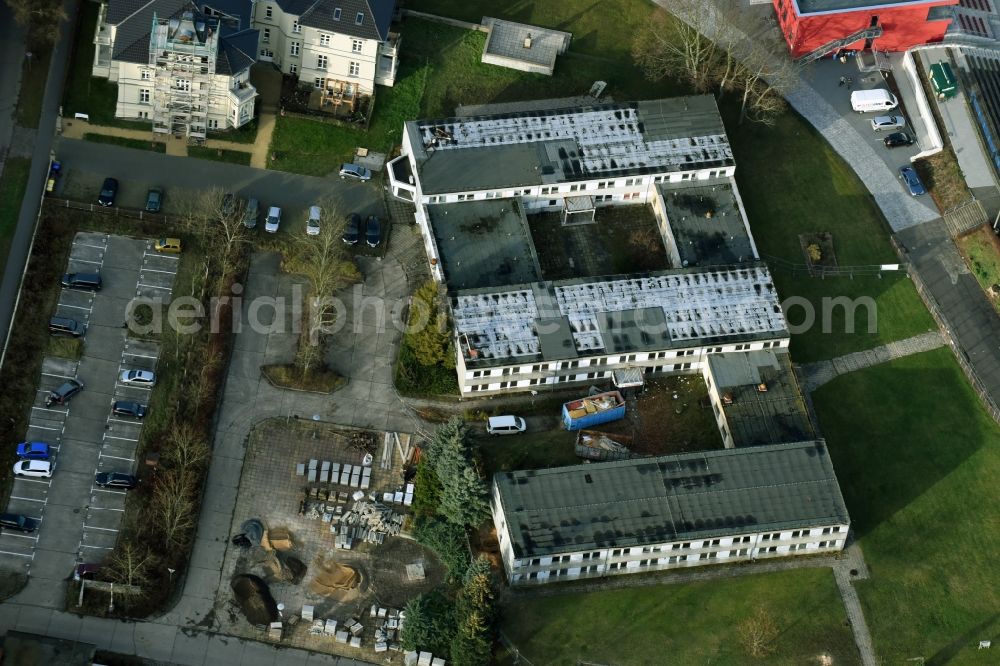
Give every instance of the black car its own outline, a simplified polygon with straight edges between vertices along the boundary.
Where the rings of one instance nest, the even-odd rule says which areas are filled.
[[[129,474],[109,472],[95,474],[95,483],[97,486],[123,489],[127,490],[135,488],[139,482],[135,476]]]
[[[158,188],[149,188],[147,195],[147,199],[145,207],[146,211],[155,213],[160,211],[162,204],[163,192]]]
[[[118,181],[114,178],[109,177],[104,180],[98,199],[99,205],[107,207],[113,205],[116,197],[119,185]]]
[[[102,287],[102,280],[100,274],[96,273],[67,273],[62,276],[61,281],[61,285],[66,288],[89,291],[100,291]]]
[[[146,415],[147,407],[140,403],[132,401],[114,401],[112,409],[113,416],[128,417],[142,419]]]
[[[343,242],[349,245],[354,245],[358,243],[360,235],[361,218],[357,213],[352,213],[347,216],[346,221],[345,230],[342,237]]]
[[[45,401],[46,408],[55,405],[64,405],[75,395],[81,391],[84,387],[83,383],[75,379],[71,379],[54,390],[50,391]]]
[[[375,216],[368,216],[366,223],[366,242],[368,246],[373,248],[377,247],[380,243],[381,232],[379,219]]]
[[[905,132],[895,132],[886,136],[883,141],[886,148],[891,148],[905,146],[909,146],[914,143],[914,139],[910,135]]]
[[[84,335],[86,328],[82,323],[70,318],[58,317],[51,317],[49,325],[49,331],[51,335],[59,336],[80,337]]]
[[[23,532],[33,532],[38,526],[39,520],[20,514],[2,513],[0,516],[0,528],[7,530],[11,530]]]

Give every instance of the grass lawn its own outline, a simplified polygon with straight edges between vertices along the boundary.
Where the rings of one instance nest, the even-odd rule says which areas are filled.
[[[969,202],[972,197],[952,147],[948,145],[941,151],[928,157],[917,160],[914,164],[922,182],[929,192],[940,210],[945,211],[961,204]]]
[[[902,663],[921,656],[926,664],[996,664],[996,651],[977,651],[978,640],[1000,638],[1000,598],[996,562],[1000,547],[1000,500],[996,481],[1000,474],[1000,430],[983,409],[947,347],[839,377],[813,394],[814,402],[858,537],[873,578],[857,585],[878,653],[886,663]]]
[[[151,123],[128,121],[114,118],[117,99],[117,85],[106,79],[91,77],[95,48],[93,42],[100,6],[97,2],[83,2],[79,14],[77,30],[69,65],[63,97],[63,116],[71,117],[76,113],[87,113],[91,124],[140,129],[151,129]]]
[[[480,432],[470,435],[470,442],[481,463],[481,472],[488,479],[497,472],[525,469],[537,469],[580,464],[584,462],[574,454],[574,446],[576,433],[555,428],[547,430],[531,430],[518,435],[493,437]]]
[[[44,94],[51,57],[51,49],[40,52],[36,52],[31,61],[26,60],[22,68],[22,77],[17,106],[16,120],[18,125],[28,128],[37,128],[43,102]]]
[[[45,355],[77,360],[81,359],[83,348],[83,340],[79,338],[51,337],[50,336]]]
[[[829,655],[834,665],[858,663],[858,656],[831,570],[826,569],[807,569],[713,581],[631,588],[610,591],[575,593],[543,598],[514,600],[502,610],[501,631],[530,663],[551,665],[591,663],[625,665],[654,664],[735,664],[759,663],[798,664],[818,663],[819,655]],[[779,632],[772,645],[773,652],[767,660],[750,659],[741,642],[736,627],[760,608],[767,610]],[[501,653],[499,663],[513,663],[510,657]]]
[[[94,133],[85,133],[83,137],[85,140],[97,143],[111,144],[134,149],[145,150],[161,153],[166,153],[166,143],[155,141],[150,141],[125,137],[111,136]]]
[[[251,153],[242,151],[225,149],[218,149],[201,146],[188,146],[188,156],[198,158],[249,166],[251,159]]]
[[[5,266],[12,238],[16,228],[21,206],[30,172],[31,160],[27,158],[13,157],[6,161],[2,177],[0,177],[0,266]]]
[[[737,165],[736,177],[759,253],[798,264],[806,263],[798,238],[802,233],[831,232],[838,265],[843,266],[895,263],[899,260],[890,243],[889,232],[879,209],[852,170],[798,114],[786,112],[773,128],[726,123]],[[933,321],[906,275],[888,273],[882,278],[865,276],[819,279],[795,274],[775,266],[772,271],[782,300],[795,296],[807,298],[817,312],[817,324],[804,334],[792,336],[792,356],[798,363],[830,358],[918,334],[934,327]],[[822,299],[844,296],[853,299],[869,295],[876,301],[877,331],[869,334],[867,311],[858,307],[854,333],[845,332],[844,308],[835,309],[829,333],[824,333],[821,326]],[[802,323],[802,307],[792,307],[787,313],[792,324]],[[729,104],[722,105],[727,120],[736,116]]]
[[[208,140],[216,140],[229,141],[244,144],[254,144],[256,140],[258,129],[258,121],[255,117],[255,119],[244,125],[239,128],[222,131],[208,131],[207,136]]]

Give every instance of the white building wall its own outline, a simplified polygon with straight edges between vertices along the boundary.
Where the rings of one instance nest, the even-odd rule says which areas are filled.
[[[542,584],[546,582],[608,576],[767,558],[838,551],[843,549],[849,529],[849,524],[835,524],[775,532],[750,532],[712,538],[658,543],[641,546],[606,548],[571,552],[545,557],[515,559],[508,563],[506,559],[510,550],[501,549],[511,586]]]
[[[115,117],[138,120],[150,120],[154,117],[155,91],[155,68],[135,63],[117,62],[118,82],[118,94]],[[217,74],[213,76],[208,116],[209,129],[223,129],[240,126],[253,119],[254,113],[254,100],[249,100],[241,106],[237,99],[229,94],[229,90],[248,80],[249,69],[235,76]]]

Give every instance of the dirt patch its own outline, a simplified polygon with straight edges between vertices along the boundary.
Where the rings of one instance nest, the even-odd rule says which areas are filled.
[[[832,234],[828,232],[817,232],[819,233],[800,234],[798,238],[807,265],[811,275],[820,275],[824,268],[836,268],[838,265],[835,253]]]
[[[341,596],[342,592],[354,590],[361,586],[361,577],[357,570],[352,567],[341,564],[329,557],[319,557],[315,563],[314,569],[316,573],[309,585],[310,592],[325,596]]]
[[[231,581],[231,586],[236,602],[244,616],[251,625],[266,625],[277,620],[278,616],[277,607],[266,583],[260,578],[251,574],[242,574],[234,577]]]

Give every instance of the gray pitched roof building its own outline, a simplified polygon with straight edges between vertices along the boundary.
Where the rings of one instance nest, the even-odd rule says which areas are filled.
[[[730,535],[847,524],[850,520],[824,441],[810,441],[622,461],[499,473],[493,478],[516,559],[615,547],[629,547]]]
[[[282,0],[279,4],[286,13],[299,14],[301,25],[361,38],[383,41],[388,39],[390,26],[395,7],[395,0],[314,0],[307,2],[300,0]]]

